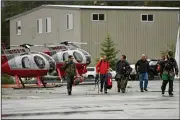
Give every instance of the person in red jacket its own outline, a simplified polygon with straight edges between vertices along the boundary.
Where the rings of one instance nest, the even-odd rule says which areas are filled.
[[[106,56],[102,56],[104,57],[97,63],[96,68],[96,73],[99,74],[100,74],[101,86],[100,92],[103,92],[103,85],[104,87],[104,93],[107,93],[107,77],[109,69],[109,63]]]

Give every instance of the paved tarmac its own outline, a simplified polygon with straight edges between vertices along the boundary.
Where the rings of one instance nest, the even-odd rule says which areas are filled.
[[[174,81],[174,97],[169,97],[167,91],[163,97],[161,94],[160,88],[162,80],[157,80],[155,81],[149,81],[148,92],[140,92],[139,87],[139,81],[129,81],[127,91],[126,93],[118,93],[115,80],[113,83],[113,88],[107,92],[108,94],[98,93],[97,89],[94,89],[94,85],[78,85],[73,87],[73,92],[71,96],[68,96],[66,90],[66,86],[59,87],[53,88],[39,88],[16,89],[6,88],[2,89],[2,119],[64,119],[111,119],[179,119],[179,81]],[[168,84],[167,89],[168,91]]]

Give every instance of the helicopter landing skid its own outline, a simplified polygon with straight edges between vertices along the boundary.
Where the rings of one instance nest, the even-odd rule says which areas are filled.
[[[42,87],[30,85],[28,86],[27,86],[24,88],[12,87],[14,89],[38,89],[36,88],[40,89],[44,89],[43,88],[45,89],[50,88],[55,88],[57,86],[45,86],[47,87],[40,86]]]
[[[20,88],[19,78],[16,74],[15,79],[16,83],[18,88]]]
[[[21,78],[19,76],[19,79],[21,83],[23,88],[25,88],[25,86]]]

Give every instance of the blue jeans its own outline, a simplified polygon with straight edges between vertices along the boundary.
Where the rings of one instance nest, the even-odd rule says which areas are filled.
[[[140,84],[140,88],[143,89],[143,88],[146,89],[148,85],[148,73],[147,72],[145,73],[141,73],[139,74]],[[144,88],[143,85],[143,80],[144,82]]]
[[[101,91],[103,88],[104,85],[104,92],[107,92],[107,79],[108,75],[106,74],[100,74],[101,86]]]

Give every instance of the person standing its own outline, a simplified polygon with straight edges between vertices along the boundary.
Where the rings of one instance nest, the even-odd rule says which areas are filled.
[[[159,72],[160,78],[162,78],[163,66],[164,65],[160,65],[161,61],[165,61],[166,58],[167,60],[167,56],[164,56],[164,54],[158,62],[157,65],[157,71]]]
[[[106,56],[103,56],[101,60],[97,63],[96,68],[96,74],[100,74],[100,78],[101,84],[100,92],[103,92],[103,85],[104,87],[104,93],[108,94],[107,93],[107,77],[109,69],[109,65],[110,67],[109,62],[110,61],[108,61]]]
[[[122,55],[120,60],[117,62],[116,67],[116,74],[117,72],[115,79],[117,82],[118,93],[119,92],[120,92],[121,89],[122,93],[125,93],[125,90],[129,79],[129,75],[132,70],[132,69],[126,59],[126,56],[124,55]]]
[[[167,83],[169,82],[169,88],[168,92],[170,96],[173,96],[173,83],[175,75],[178,75],[178,68],[176,60],[172,57],[173,55],[172,51],[169,51],[168,54],[168,58],[167,56],[165,60],[161,60],[160,63],[159,63],[162,68],[162,77],[161,77],[163,81],[162,84],[161,88],[162,92],[162,95],[164,95]]]
[[[137,61],[137,63],[135,65],[135,69],[138,74],[139,74],[140,84],[140,88],[141,92],[148,91],[147,89],[148,85],[148,75],[149,67],[149,63],[146,59],[146,55],[144,54],[142,54],[141,59]],[[144,87],[143,84],[143,80],[144,82]]]
[[[74,59],[72,55],[69,55],[67,63],[66,61],[64,66],[62,66],[63,71],[64,70],[65,71],[67,79],[67,87],[68,95],[71,95],[72,90],[72,86],[76,75],[76,66],[74,62],[73,63],[73,59]]]

